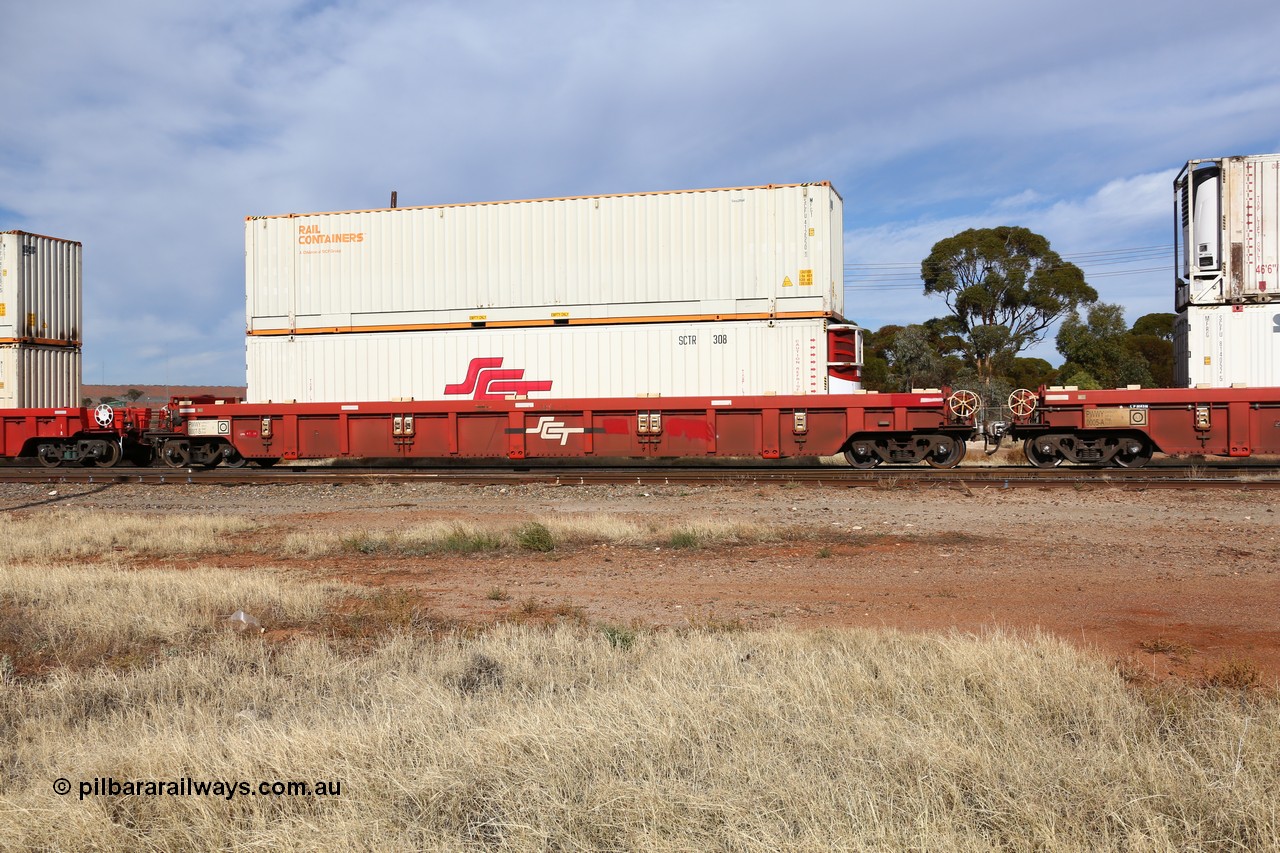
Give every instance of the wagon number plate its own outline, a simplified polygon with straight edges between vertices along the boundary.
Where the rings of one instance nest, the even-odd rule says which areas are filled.
[[[1085,409],[1084,414],[1084,428],[1109,428],[1139,426],[1145,426],[1147,422],[1147,410],[1143,408],[1134,408],[1121,407],[1117,408],[1103,408]]]
[[[187,435],[192,436],[226,436],[230,434],[230,419],[206,419],[189,421],[187,427]]]

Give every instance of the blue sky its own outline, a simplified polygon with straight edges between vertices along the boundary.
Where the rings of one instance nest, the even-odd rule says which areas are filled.
[[[0,133],[0,230],[16,228],[81,240],[85,249],[85,381],[120,383],[243,383],[243,219],[248,215],[385,206],[394,188],[402,205],[830,180],[845,198],[846,263],[903,265],[865,268],[846,298],[849,317],[869,327],[921,321],[946,311],[911,279],[934,241],[970,227],[1015,223],[1042,232],[1066,257],[1079,259],[1104,300],[1123,304],[1130,322],[1146,312],[1172,310],[1172,256],[1135,250],[1172,243],[1172,176],[1188,158],[1280,151],[1280,5],[1270,2],[1191,4],[931,2],[547,2],[543,3],[238,0],[195,3],[23,3],[6,10],[6,48],[0,72],[8,98]],[[1059,361],[1050,341],[1031,353]]]

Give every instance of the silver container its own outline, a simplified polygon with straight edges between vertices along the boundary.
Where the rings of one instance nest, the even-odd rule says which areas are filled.
[[[1176,317],[1174,332],[1174,385],[1180,387],[1230,387],[1240,385],[1255,387],[1280,386],[1280,303],[1253,305],[1189,306]]]
[[[248,337],[248,401],[314,402],[501,399],[512,395],[534,399],[565,398],[806,395],[851,392],[859,388],[857,367],[861,362],[861,329],[820,319],[660,323],[614,325]]]
[[[1176,311],[1191,305],[1243,304],[1280,301],[1280,154],[1271,154],[1190,161],[1175,179],[1175,217]]]
[[[22,408],[76,407],[80,405],[81,354],[79,348],[60,346],[46,346],[22,344],[0,344],[0,409]]]
[[[78,242],[15,231],[0,233],[0,344],[20,342],[49,345],[80,346],[82,331],[82,291],[81,246]]]
[[[408,331],[512,325],[567,325],[650,321],[841,316],[843,312],[843,233],[841,196],[828,184],[822,183],[257,217],[246,220],[247,327],[249,334]]]

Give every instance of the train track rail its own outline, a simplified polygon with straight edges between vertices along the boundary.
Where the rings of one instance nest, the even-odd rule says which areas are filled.
[[[211,485],[352,484],[383,482],[435,482],[468,485],[542,484],[547,485],[626,484],[657,485],[800,484],[828,487],[923,487],[1016,488],[1020,487],[1197,488],[1280,489],[1280,466],[1262,465],[1199,464],[1195,465],[1163,465],[1140,469],[1098,469],[1070,466],[1044,470],[1022,466],[962,466],[948,470],[936,470],[926,466],[890,467],[862,470],[830,466],[803,466],[625,467],[453,467],[398,469],[315,466],[292,466],[269,469],[131,468],[68,467],[55,469],[15,467],[0,467],[0,483],[84,484]]]

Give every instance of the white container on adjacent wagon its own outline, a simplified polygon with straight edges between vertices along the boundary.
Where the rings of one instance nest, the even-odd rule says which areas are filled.
[[[1174,332],[1174,385],[1180,387],[1229,387],[1240,385],[1255,387],[1280,386],[1280,303],[1206,306],[1190,306],[1176,317]]]
[[[843,312],[843,233],[841,196],[827,183],[818,183],[256,217],[246,220],[247,327],[249,334],[351,332],[685,320],[842,316]]]
[[[21,343],[67,346],[80,346],[82,327],[82,285],[81,246],[79,242],[15,231],[0,233],[0,344]]]
[[[514,396],[542,399],[644,397],[807,395],[851,392],[860,388],[861,328],[815,319],[625,324],[613,325],[248,337],[248,400],[314,402],[498,399]]]
[[[2,344],[0,348],[0,408],[43,408],[80,406],[81,354],[78,348],[73,347],[20,344]]]
[[[1189,305],[1241,304],[1280,301],[1280,154],[1271,154],[1189,161],[1175,180],[1175,237],[1176,289],[1175,308],[1180,311]]]

